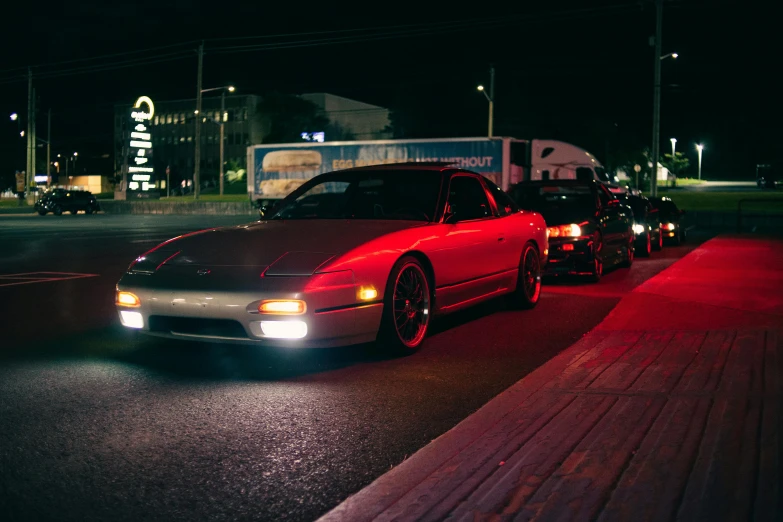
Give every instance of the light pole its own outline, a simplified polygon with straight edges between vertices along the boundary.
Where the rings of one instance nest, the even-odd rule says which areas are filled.
[[[701,180],[702,160],[702,154],[704,147],[702,144],[697,144],[696,147],[698,154],[698,179]]]
[[[222,197],[224,190],[224,125],[226,117],[225,114],[225,104],[226,92],[230,92],[233,93],[236,89],[233,85],[204,89],[201,90],[201,94],[212,91],[221,90],[221,106],[219,118],[219,126],[220,130],[219,141],[219,161],[220,165],[219,170],[219,193]]]
[[[202,80],[203,64],[204,44],[202,40],[199,46],[198,51],[197,86],[197,100],[195,113],[197,117],[195,121],[195,154],[194,177],[194,199],[198,199],[200,192],[200,184],[201,142],[201,135],[200,128],[202,108]]]
[[[478,85],[477,88],[478,91],[483,93],[489,103],[488,132],[488,137],[493,138],[494,115],[494,85],[495,71],[494,66],[490,66],[490,91],[488,95],[483,85]]]

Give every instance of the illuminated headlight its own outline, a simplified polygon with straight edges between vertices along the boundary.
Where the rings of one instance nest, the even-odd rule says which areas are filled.
[[[261,321],[260,325],[263,335],[269,338],[286,339],[299,339],[304,338],[307,334],[307,324],[303,321]]]
[[[122,310],[120,313],[120,318],[122,325],[126,327],[139,329],[143,328],[144,324],[142,314],[138,312]]]
[[[575,224],[569,224],[567,225],[559,225],[561,226],[548,227],[547,230],[548,237],[552,238],[563,237],[577,237],[581,236],[581,229],[579,225]]]
[[[671,223],[666,223],[668,224],[662,224],[662,226],[665,230],[670,231],[676,230],[675,229],[675,224]]]
[[[115,304],[118,306],[129,307],[135,308],[140,306],[140,301],[139,297],[134,294],[130,292],[124,291],[117,291],[116,294]]]
[[[645,229],[644,225],[637,224],[633,224],[633,232],[637,235],[645,233]]]

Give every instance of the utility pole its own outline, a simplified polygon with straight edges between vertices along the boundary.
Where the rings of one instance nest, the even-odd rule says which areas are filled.
[[[47,136],[47,166],[46,170],[47,182],[47,188],[50,188],[51,178],[51,122],[51,107],[48,111]]]
[[[195,125],[195,156],[194,179],[194,199],[198,199],[200,194],[200,181],[201,135],[202,103],[202,80],[204,41],[199,44],[198,53],[197,86],[197,101]]]
[[[489,124],[488,137],[493,138],[494,116],[495,82],[495,69],[493,64],[490,68],[490,83],[489,116]]]
[[[220,141],[219,150],[219,160],[220,164],[219,171],[219,193],[222,197],[224,193],[224,122],[225,106],[226,90],[223,88],[221,96],[221,109],[219,119],[220,126],[219,131],[219,137]]]
[[[653,139],[651,152],[652,166],[652,171],[651,188],[650,192],[653,197],[657,196],[657,179],[659,156],[660,134],[660,114],[661,80],[662,26],[663,0],[655,0],[656,6],[656,26],[654,62],[654,103],[653,126]]]
[[[26,176],[25,183],[25,193],[29,192],[31,177],[31,173],[33,170],[34,157],[33,153],[34,141],[32,141],[32,122],[34,118],[33,111],[33,98],[32,75],[32,70],[28,67],[28,98],[27,121],[27,129],[26,133],[27,141]]]

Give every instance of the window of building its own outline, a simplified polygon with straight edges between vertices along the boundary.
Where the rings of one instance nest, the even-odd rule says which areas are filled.
[[[153,125],[158,125],[159,123],[159,116],[156,115],[154,118],[153,123]]]
[[[166,122],[167,124],[171,124],[172,122],[172,116],[171,114],[167,114],[166,117]]]
[[[179,142],[183,143],[185,142],[185,138],[184,136],[180,136],[179,138]]]
[[[193,137],[192,136],[188,136],[187,138],[187,142],[191,142],[193,141]]]
[[[226,110],[223,114],[223,122],[227,122],[228,120],[228,113]]]

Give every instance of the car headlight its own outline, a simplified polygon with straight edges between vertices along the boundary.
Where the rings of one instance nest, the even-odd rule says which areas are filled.
[[[633,233],[637,235],[642,234],[646,231],[644,225],[638,224],[633,224]]]
[[[576,224],[570,224],[566,225],[562,225],[547,228],[547,233],[548,237],[552,238],[563,237],[577,237],[581,236],[581,227]]]
[[[662,228],[665,230],[671,231],[675,230],[675,224],[671,223],[666,223],[668,224],[661,224]]]

